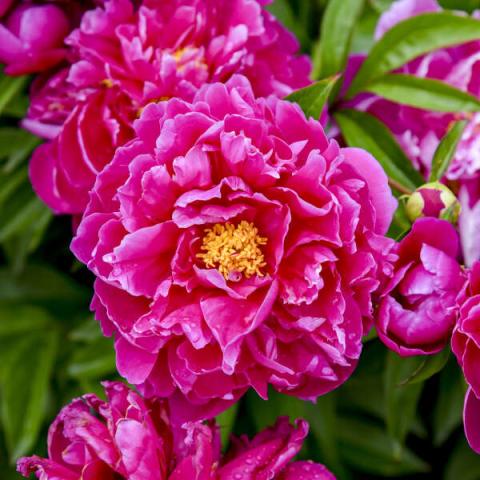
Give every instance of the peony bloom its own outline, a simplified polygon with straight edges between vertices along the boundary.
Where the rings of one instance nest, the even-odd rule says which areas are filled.
[[[470,120],[457,149],[456,154],[446,174],[445,180],[462,202],[462,211],[460,218],[462,246],[466,265],[471,265],[476,259],[480,259],[480,224],[476,219],[480,210],[480,137],[478,133],[480,122],[480,114],[455,114],[428,111],[395,103],[373,95],[361,94],[349,105],[357,109],[366,111],[378,118],[390,128],[416,168],[427,178],[429,174],[434,153],[439,143],[454,121],[461,119]],[[440,80],[480,98],[480,41],[474,41],[466,44],[434,51],[416,59],[403,67],[399,73]],[[397,23],[415,15],[442,10],[435,0],[399,0],[393,4],[389,10],[382,15],[377,26],[376,37],[379,38]],[[353,75],[363,61],[355,56],[351,61],[348,77]]]
[[[458,307],[458,314],[457,323],[453,333],[451,347],[462,369],[466,380],[470,387],[465,399],[464,416],[464,424],[466,437],[473,450],[480,454],[480,372],[478,367],[480,360],[480,262],[476,262],[469,273],[468,280],[457,299]]]
[[[97,275],[93,307],[106,335],[115,334],[118,370],[132,383],[138,385],[147,395],[184,396],[204,414],[207,405],[218,411],[240,397],[251,385],[265,398],[269,383],[281,392],[311,400],[337,387],[351,375],[361,351],[361,338],[372,317],[371,295],[378,287],[380,277],[389,273],[389,252],[393,242],[384,236],[396,207],[383,170],[371,156],[360,149],[340,149],[335,141],[328,141],[318,120],[306,119],[299,106],[274,97],[257,99],[246,77],[235,76],[225,84],[212,84],[201,89],[192,104],[176,99],[149,105],[135,124],[136,138],[117,151],[113,161],[98,175],[89,204],[72,244],[73,253]]]
[[[35,4],[20,4],[7,15],[0,27],[0,63],[6,64],[5,73],[12,75],[19,75],[44,71],[58,64],[65,58],[66,52],[64,40],[70,30],[69,19],[63,10],[59,6],[52,4],[36,5]],[[7,10],[10,2],[5,5],[0,5],[0,11]]]
[[[307,480],[335,480],[334,476],[322,465],[311,462],[290,462],[300,449],[308,431],[308,424],[299,419],[294,426],[290,425],[287,418],[280,418],[274,426],[262,432],[250,441],[243,437],[235,441],[232,449],[222,458],[218,430],[214,424],[188,423],[179,428],[172,428],[167,404],[162,400],[147,401],[121,383],[104,382],[108,401],[104,401],[91,394],[75,400],[62,410],[50,428],[48,438],[48,459],[37,457],[23,458],[18,463],[18,471],[27,478],[33,472],[40,480],[114,480],[234,480],[240,477],[246,480],[267,479],[290,480],[301,478]]]
[[[457,323],[452,338],[452,349],[457,359],[463,370],[466,380],[471,386],[477,397],[480,397],[480,370],[478,367],[480,360],[480,262],[476,262],[469,273],[468,281],[457,300],[459,309]]]
[[[394,267],[395,273],[383,290],[376,317],[376,325],[379,337],[389,348],[403,356],[432,354],[441,350],[448,342],[455,323],[455,300],[465,281],[463,272],[457,261],[459,245],[457,232],[449,222],[430,218],[422,218],[415,222],[410,233],[400,242],[397,249],[398,259]]]
[[[82,213],[87,203],[87,197],[98,173],[111,159],[116,148],[133,135],[131,125],[148,103],[175,97],[191,101],[199,87],[206,83],[226,80],[236,73],[241,73],[249,78],[257,96],[279,95],[283,97],[293,90],[309,84],[310,62],[305,56],[297,56],[298,42],[261,5],[267,2],[256,0],[234,0],[227,2],[212,0],[144,0],[138,9],[128,0],[107,0],[105,5],[85,13],[80,26],[67,39],[74,61],[68,70],[43,81],[44,89],[37,85],[25,127],[50,139],[57,132],[52,142],[38,148],[31,160],[31,177],[34,188],[42,199],[57,213]]]
[[[471,447],[476,453],[480,454],[480,401],[471,388],[467,392],[465,399],[464,412],[464,425],[466,437]]]

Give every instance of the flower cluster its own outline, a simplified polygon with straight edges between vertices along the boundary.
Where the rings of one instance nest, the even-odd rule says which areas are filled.
[[[441,139],[448,131],[453,122],[462,119],[469,120],[464,132],[453,160],[446,174],[446,178],[452,187],[458,194],[462,207],[459,224],[464,255],[466,264],[470,265],[480,257],[480,138],[478,134],[480,122],[480,114],[459,114],[434,112],[392,102],[377,96],[363,94],[353,101],[353,107],[371,113],[388,126],[415,167],[428,178],[434,153]],[[434,51],[414,60],[400,69],[399,73],[441,81],[480,98],[480,41],[474,41],[466,44]],[[399,0],[382,16],[377,26],[376,37],[380,38],[387,31],[399,22],[412,16],[442,10],[435,0]],[[362,57],[352,57],[348,77],[353,76],[362,63]]]
[[[174,97],[191,100],[199,87],[206,83],[226,80],[238,72],[248,77],[257,96],[286,95],[293,90],[309,84],[310,62],[306,57],[296,55],[298,43],[256,0],[234,0],[227,2],[212,0],[144,0],[138,8],[129,0],[107,0],[100,6],[83,14],[79,28],[72,32],[65,41],[71,63],[53,74],[39,78],[32,93],[32,103],[24,126],[34,133],[52,140],[38,148],[31,161],[31,179],[36,192],[54,211],[61,213],[82,214],[96,176],[111,159],[115,150],[134,135],[132,124],[147,104]]]
[[[24,458],[18,462],[18,471],[26,477],[33,472],[40,480],[77,480],[81,479],[98,480],[114,479],[135,480],[244,480],[266,479],[291,480],[300,478],[307,480],[335,480],[334,476],[322,465],[307,461],[292,462],[293,457],[298,453],[308,432],[308,425],[299,419],[293,427],[284,416],[272,427],[263,431],[251,440],[246,437],[234,439],[232,448],[223,456],[220,451],[221,445],[218,428],[212,423],[206,424],[189,422],[180,428],[175,428],[170,421],[168,404],[162,400],[147,401],[121,383],[105,382],[106,402],[91,394],[75,400],[63,409],[50,427],[48,438],[48,459],[37,457]]]
[[[307,118],[300,106],[283,98],[310,83],[311,61],[300,54],[298,41],[267,11],[268,0],[0,0],[0,59],[7,74],[40,73],[32,82],[30,107],[22,126],[47,141],[32,154],[30,177],[37,194],[56,212],[76,215],[72,252],[95,276],[92,308],[105,336],[114,336],[118,372],[138,389],[138,393],[119,383],[106,383],[107,402],[88,394],[63,409],[49,430],[49,459],[33,457],[20,460],[19,471],[26,476],[34,472],[39,479],[212,480],[304,479],[335,480],[322,464],[292,461],[307,434],[308,425],[300,419],[293,428],[285,418],[250,441],[242,436],[226,455],[221,455],[218,429],[211,419],[240,399],[250,387],[266,400],[270,386],[284,394],[313,401],[344,383],[354,371],[362,351],[362,339],[374,325],[383,344],[402,356],[437,354],[450,343],[470,386],[465,402],[465,431],[472,448],[480,454],[480,262],[480,167],[478,127],[480,116],[432,112],[394,103],[369,93],[330,105],[365,110],[385,122],[417,170],[428,178],[435,150],[452,123],[461,118],[469,120],[445,178],[420,186],[405,202],[408,231],[395,241],[387,235],[398,205],[388,183],[402,191],[368,152],[327,137],[321,119]],[[480,98],[479,41],[424,54],[402,68],[402,73],[440,80]],[[377,39],[404,18],[441,9],[434,0],[399,0],[379,19]],[[345,75],[348,84],[364,58],[353,57]],[[306,89],[308,99],[317,87]],[[460,240],[455,226],[459,217]]]
[[[205,412],[207,404],[235,402],[250,386],[265,398],[269,383],[282,392],[312,400],[338,386],[351,375],[361,351],[361,337],[372,319],[372,293],[379,287],[379,278],[390,272],[392,241],[384,237],[396,206],[379,163],[362,150],[339,148],[336,142],[327,139],[319,122],[305,117],[297,105],[276,98],[256,99],[247,78],[237,75],[225,84],[212,84],[201,89],[192,104],[176,99],[148,106],[135,124],[136,139],[117,151],[112,162],[100,173],[91,194],[91,199],[72,244],[73,253],[97,275],[93,307],[106,335],[115,333],[118,369],[131,383],[142,386],[144,393],[166,396],[179,392]]]

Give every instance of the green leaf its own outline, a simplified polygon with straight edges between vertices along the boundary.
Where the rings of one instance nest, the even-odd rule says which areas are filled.
[[[443,8],[457,10],[463,10],[469,13],[473,12],[475,10],[480,8],[480,0],[439,0],[438,4],[439,3]]]
[[[341,455],[346,463],[357,470],[382,477],[398,476],[403,475],[425,472],[429,471],[429,466],[409,450],[405,449],[398,453],[394,442],[374,421],[363,421],[359,418],[341,417],[338,423],[338,435],[340,439]]]
[[[8,269],[0,269],[0,302],[18,302],[39,304],[54,310],[57,306],[68,307],[73,310],[77,310],[80,304],[87,305],[91,295],[90,290],[75,282],[69,277],[47,266],[33,264],[28,266],[17,276],[12,276]]]
[[[400,382],[400,385],[405,385],[419,383],[425,381],[442,370],[448,362],[450,355],[450,349],[447,347],[438,354],[430,356],[425,356],[411,357],[411,362],[415,367],[413,371],[409,372],[407,376]],[[415,365],[414,359],[419,363]]]
[[[433,50],[466,42],[480,38],[480,21],[466,16],[461,16],[446,12],[421,14],[394,25],[373,47],[370,53],[352,82],[347,96],[351,97],[366,88],[366,86],[374,80],[419,56]]]
[[[453,453],[449,459],[445,472],[445,480],[480,480],[480,456],[474,453],[467,444],[463,437],[458,443]]]
[[[220,427],[222,444],[224,450],[227,449],[228,444],[236,421],[239,407],[239,401],[222,413],[216,417],[216,421],[218,426]]]
[[[401,148],[395,140],[392,134],[384,124],[374,117],[367,113],[349,109],[345,109],[335,113],[335,118],[340,127],[342,134],[349,146],[363,148],[371,153],[382,166],[389,178],[394,180],[408,189],[414,190],[425,182],[419,172],[415,170],[410,161]]]
[[[432,168],[429,179],[429,182],[437,181],[441,179],[448,168],[455,154],[459,142],[467,125],[467,121],[462,120],[455,123],[441,140],[434,154],[432,162]]]
[[[334,86],[338,79],[338,76],[334,76],[320,81],[302,89],[296,91],[286,97],[286,100],[298,103],[307,117],[312,117],[316,119],[319,119],[322,113],[324,107]]]
[[[261,399],[255,392],[251,391],[247,393],[246,398],[249,413],[251,413],[257,432],[265,428],[274,424],[279,416],[289,416],[292,421],[298,418],[305,418],[306,403],[294,397],[282,395],[270,388],[268,401]]]
[[[451,358],[450,362],[448,362],[446,368],[441,372],[436,401],[433,412],[432,424],[434,445],[438,446],[444,443],[452,433],[456,429],[462,424],[462,418],[464,398],[466,391],[466,384],[462,373],[455,359]]]
[[[112,344],[112,339],[102,337],[89,344],[80,344],[76,345],[72,357],[67,366],[67,374],[73,378],[90,380],[93,379],[101,380],[106,377],[115,373],[116,369],[115,364],[115,351]]]
[[[55,331],[51,331],[21,337],[13,353],[8,359],[2,383],[1,413],[8,449],[12,463],[19,457],[28,453],[35,443],[39,433],[46,414],[50,380],[56,355],[58,339]]]
[[[29,185],[28,174],[28,168],[21,168],[14,172],[2,175],[0,175],[0,206],[3,212],[3,205],[10,197],[14,195],[17,190],[25,190],[25,186],[26,186],[31,190],[28,186]]]
[[[343,71],[348,57],[353,31],[357,21],[363,9],[365,0],[330,0],[328,4],[322,20],[320,46],[321,50],[320,57],[320,73],[321,77],[327,77]]]
[[[0,215],[0,243],[23,231],[30,228],[38,219],[47,216],[50,218],[48,207],[38,198],[32,195],[30,199],[16,210],[16,214],[9,214],[11,209],[5,209]],[[17,201],[13,204],[16,205]],[[4,213],[8,213],[5,216]]]
[[[0,115],[13,98],[17,96],[26,86],[29,80],[29,76],[15,77],[10,77],[5,75],[0,77]]]
[[[315,451],[317,455],[330,470],[334,471],[338,478],[346,480],[350,477],[340,459],[340,455],[337,436],[338,427],[336,391],[318,398],[316,404],[306,403],[306,413],[305,417],[310,426],[310,438],[314,440],[316,448]]]
[[[24,305],[0,305],[0,337],[6,337],[21,334],[27,334],[34,331],[47,329],[52,326],[54,322],[51,316],[41,308]]]
[[[297,19],[292,8],[287,0],[274,0],[276,1],[267,6],[267,10],[271,12],[287,29],[293,32],[300,42],[302,46],[307,46],[309,39],[304,26]]]
[[[348,381],[343,384],[338,392],[338,396],[339,410],[343,413],[345,412],[357,415],[365,415],[383,421],[385,414],[385,396],[383,380],[385,361],[387,351],[380,341],[371,341],[364,345],[363,350],[358,367]]]
[[[387,74],[370,83],[366,86],[365,90],[376,94],[394,102],[419,108],[432,111],[445,112],[476,112],[480,110],[480,100],[468,93],[455,88],[444,82],[438,80],[418,77],[412,75],[398,74]]]
[[[405,207],[404,196],[400,197],[398,202],[398,206],[395,212],[393,220],[388,231],[387,236],[396,240],[399,241],[410,231],[411,227],[411,223],[406,213]]]
[[[401,384],[408,376],[410,372],[414,371],[418,364],[418,357],[401,358],[395,352],[388,352],[384,379],[386,404],[386,421],[388,431],[392,438],[398,442],[398,449],[396,453],[400,456],[404,443],[405,439],[412,426],[415,416],[416,409],[422,389],[423,384],[419,383],[404,385]]]

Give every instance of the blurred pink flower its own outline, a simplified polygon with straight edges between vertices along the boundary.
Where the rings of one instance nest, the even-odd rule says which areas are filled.
[[[465,262],[469,266],[480,257],[480,224],[476,219],[480,210],[480,118],[480,114],[456,114],[427,111],[412,107],[398,104],[370,94],[361,94],[351,102],[349,106],[373,114],[389,127],[415,167],[428,179],[434,153],[439,143],[454,121],[461,119],[469,120],[453,161],[446,174],[445,180],[450,188],[460,197],[463,211],[460,216],[461,238]],[[417,58],[400,69],[399,73],[438,80],[480,97],[480,40],[452,47],[438,50]],[[380,37],[397,23],[410,17],[423,13],[440,11],[441,9],[435,0],[401,0],[392,4],[391,8],[382,15],[377,25],[376,38]],[[350,62],[347,77],[351,79],[362,63],[363,58],[355,55]]]
[[[474,391],[477,397],[480,397],[480,370],[478,367],[480,360],[480,262],[476,262],[469,273],[468,281],[457,300],[459,309],[457,323],[452,338],[452,349],[457,359],[463,370],[466,379]]]
[[[25,126],[49,139],[56,130],[59,135],[50,143],[39,148],[32,159],[31,178],[36,192],[57,213],[82,213],[90,190],[98,173],[111,159],[116,147],[122,145],[133,132],[129,127],[148,103],[175,97],[190,101],[199,87],[208,82],[225,81],[237,72],[249,77],[257,96],[277,95],[283,97],[295,89],[308,85],[311,66],[306,56],[298,56],[298,42],[262,6],[258,0],[233,0],[225,3],[214,0],[145,0],[137,10],[129,0],[108,0],[104,6],[84,13],[80,28],[74,31],[67,40],[74,61],[61,83],[57,76],[51,81],[44,81],[45,89],[36,89],[31,108]],[[94,116],[95,128],[88,120]],[[61,114],[51,115],[60,110]]]
[[[225,84],[212,84],[201,89],[192,104],[177,99],[149,105],[135,125],[136,138],[118,151],[111,163],[98,175],[89,204],[72,244],[73,253],[96,274],[95,296],[92,305],[106,335],[115,333],[118,370],[132,383],[140,386],[147,395],[183,395],[205,415],[207,403],[216,412],[236,400],[251,386],[264,398],[269,384],[290,395],[312,399],[335,388],[350,376],[360,355],[362,334],[371,324],[373,292],[378,288],[380,277],[391,272],[389,251],[394,242],[384,237],[396,206],[382,168],[367,152],[357,149],[340,149],[335,141],[328,141],[318,120],[307,119],[297,105],[273,97],[257,100],[246,77],[235,76]]]
[[[12,10],[0,25],[0,63],[6,64],[5,73],[12,75],[19,75],[44,71],[60,63],[66,57],[66,51],[64,40],[70,30],[68,17],[59,6],[52,4],[37,5],[31,4],[20,4]],[[5,8],[0,3],[0,9]]]
[[[245,480],[269,479],[288,480],[301,478],[307,480],[335,480],[334,476],[322,465],[309,462],[290,462],[300,449],[308,431],[308,424],[299,419],[294,426],[290,425],[287,418],[280,418],[275,426],[263,431],[250,441],[245,437],[236,440],[232,449],[222,458],[220,451],[220,440],[217,427],[213,424],[187,423],[181,427],[171,427],[168,406],[163,400],[145,400],[121,383],[104,382],[108,401],[104,401],[91,394],[75,400],[62,410],[50,428],[48,439],[48,458],[32,457],[20,459],[17,470],[25,477],[34,472],[40,480],[111,480],[236,480],[240,477]]]
[[[398,259],[394,266],[395,272],[383,291],[376,316],[376,325],[379,337],[389,348],[403,356],[430,354],[440,351],[448,342],[455,323],[455,300],[465,281],[464,275],[458,262],[459,244],[457,232],[449,222],[430,218],[421,218],[415,222],[410,233],[399,243],[397,251]]]
[[[14,3],[17,0],[0,0],[0,19],[4,16]]]

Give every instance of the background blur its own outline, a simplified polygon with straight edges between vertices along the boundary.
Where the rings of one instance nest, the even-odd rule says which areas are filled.
[[[99,380],[115,378],[114,353],[111,339],[105,339],[89,311],[92,277],[74,258],[68,248],[72,226],[71,218],[53,216],[31,190],[27,173],[28,158],[39,140],[19,128],[18,123],[26,111],[29,78],[10,78],[0,76],[0,480],[19,478],[13,466],[18,457],[29,453],[45,454],[47,428],[61,407],[75,397],[87,392],[101,393]],[[386,478],[411,479],[480,480],[480,458],[469,450],[464,439],[461,423],[462,404],[465,387],[461,373],[452,357],[439,359],[448,362],[445,369],[427,380],[405,385],[415,367],[409,360],[399,360],[374,338],[366,341],[360,365],[354,376],[339,390],[320,399],[315,405],[273,393],[268,403],[262,401],[253,393],[246,396],[237,407],[218,418],[226,440],[231,432],[252,434],[275,420],[281,414],[305,418],[310,422],[311,432],[303,454],[307,457],[324,463],[342,480]],[[311,55],[318,71],[316,58],[322,15],[328,0],[277,0],[269,8],[300,40],[303,51]],[[391,0],[366,0],[364,11],[356,27],[352,43],[353,52],[367,52],[373,42],[372,34],[379,15],[391,4]],[[480,0],[442,0],[443,7],[471,11],[480,7]]]

